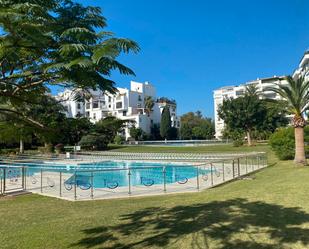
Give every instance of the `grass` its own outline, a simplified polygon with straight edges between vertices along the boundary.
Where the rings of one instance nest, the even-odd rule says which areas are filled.
[[[239,180],[222,186],[197,193],[191,193],[129,199],[107,200],[83,202],[71,202],[35,195],[30,195],[13,198],[0,198],[0,248],[146,248],[195,248],[242,249],[309,248],[309,200],[307,192],[309,188],[309,168],[294,167],[291,161],[279,161],[275,165],[256,173],[254,180]],[[269,150],[264,146],[258,146],[252,150]],[[278,160],[270,153],[270,159],[272,163]],[[156,151],[160,150],[165,151],[171,149],[157,147]],[[224,151],[231,151],[235,148],[224,147]],[[170,150],[183,151],[179,147]],[[126,147],[120,150],[128,150]]]
[[[125,146],[118,146],[112,145],[108,148],[112,151],[125,152],[158,152],[165,153],[163,152],[180,153],[197,153],[228,152],[243,152],[258,151],[262,151],[269,150],[268,146],[264,145],[259,145],[252,147],[245,146],[241,147],[233,147],[232,145],[228,144],[224,144],[220,145],[198,146],[184,146],[180,147],[176,146]]]

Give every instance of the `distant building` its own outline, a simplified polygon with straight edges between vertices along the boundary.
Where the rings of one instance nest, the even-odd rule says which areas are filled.
[[[72,90],[66,90],[60,93],[55,97],[63,102],[61,103],[66,107],[67,111],[66,116],[74,118],[79,116],[83,117],[87,117],[94,123],[108,116],[114,116],[122,120],[130,120],[135,121],[135,127],[140,128],[145,132],[149,134],[151,132],[151,128],[155,125],[160,125],[161,119],[161,114],[165,106],[169,107],[171,115],[171,123],[172,127],[180,128],[180,120],[177,114],[177,105],[175,101],[164,98],[157,98],[156,94],[156,90],[154,86],[148,82],[142,83],[131,81],[130,89],[122,88],[117,88],[118,92],[114,95],[109,93],[104,93],[99,90],[90,92],[91,96],[88,100],[82,101],[77,101],[75,98],[76,91]],[[150,97],[154,100],[154,105],[151,111],[148,111],[145,107],[145,97]],[[127,140],[130,136],[128,127],[127,126],[123,134]]]
[[[224,99],[232,98],[236,98],[240,96],[244,95],[247,85],[255,85],[260,94],[261,98],[274,99],[280,99],[281,97],[277,94],[273,92],[267,91],[266,92],[265,88],[272,86],[276,83],[284,84],[285,82],[283,75],[279,77],[275,76],[270,78],[259,79],[242,84],[238,86],[231,86],[223,87],[214,91],[214,98],[215,132],[215,136],[217,139],[221,139],[223,134],[222,134],[225,127],[224,121],[219,117],[218,112],[219,106],[223,104]]]
[[[225,127],[224,121],[219,118],[218,111],[220,105],[223,104],[223,100],[229,98],[236,98],[243,95],[245,92],[246,86],[253,84],[256,85],[257,89],[260,93],[261,98],[272,99],[282,99],[279,95],[273,92],[267,91],[264,89],[270,86],[273,86],[278,83],[282,84],[286,84],[286,81],[284,79],[285,76],[272,76],[274,77],[259,79],[255,80],[244,83],[237,86],[229,86],[223,87],[213,91],[214,104],[215,136],[217,139],[221,139],[223,134],[222,134]],[[309,51],[306,51],[299,65],[298,69],[294,71],[293,77],[296,78],[302,75],[306,75],[309,79],[309,72],[308,74],[309,66]]]

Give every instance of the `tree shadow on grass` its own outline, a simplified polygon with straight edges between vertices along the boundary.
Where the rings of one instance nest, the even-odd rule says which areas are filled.
[[[305,248],[309,248],[309,214],[296,207],[290,208],[279,205],[271,204],[259,201],[251,202],[241,198],[224,201],[216,201],[208,203],[203,203],[186,206],[178,206],[170,208],[164,208],[158,207],[145,209],[121,216],[119,225],[98,227],[84,230],[85,237],[72,246],[81,246],[87,248],[97,247],[102,248],[144,248],[159,247],[200,248],[239,249],[243,248],[258,249],[266,249],[285,248],[288,242],[288,249],[295,243],[302,243]],[[306,229],[300,226],[308,222]]]

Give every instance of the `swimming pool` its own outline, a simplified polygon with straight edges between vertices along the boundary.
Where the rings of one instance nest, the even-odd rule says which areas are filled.
[[[166,183],[167,184],[174,183],[185,184],[190,179],[196,177],[197,174],[204,174],[206,175],[212,170],[208,168],[199,168],[199,173],[196,166],[188,164],[166,163],[132,162],[104,161],[102,162],[73,165],[66,165],[46,163],[36,164],[31,163],[23,164],[14,163],[9,166],[22,166],[26,168],[26,173],[27,177],[31,177],[32,182],[37,182],[41,172],[45,175],[54,172],[62,172],[65,177],[65,187],[70,188],[75,184],[75,180],[79,188],[89,188],[93,185],[94,188],[104,188],[115,189],[113,188],[128,186],[130,180],[130,184],[134,185],[149,186]],[[215,168],[213,171],[218,173]]]
[[[234,155],[227,154],[218,159],[218,155],[203,155],[195,156],[190,158],[190,155],[165,155],[161,154],[157,155],[129,155],[124,153],[115,155],[118,159],[110,159],[106,160],[107,156],[93,155],[80,156],[72,159],[64,159],[54,160],[42,158],[31,159],[31,158],[26,159],[22,158],[19,162],[7,159],[2,159],[3,165],[0,165],[0,193],[8,193],[14,191],[26,190],[30,192],[62,198],[69,200],[85,200],[105,198],[120,198],[130,196],[149,195],[167,193],[173,193],[187,191],[194,191],[209,188],[243,176],[267,166],[267,158],[266,153],[257,152],[240,155]],[[127,157],[137,157],[133,160],[123,158]],[[188,157],[191,161],[185,161]]]

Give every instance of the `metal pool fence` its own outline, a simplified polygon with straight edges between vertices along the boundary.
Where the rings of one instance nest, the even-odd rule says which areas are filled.
[[[15,163],[0,165],[0,193],[5,194],[16,191],[22,190],[61,198],[69,200],[87,200],[96,199],[119,198],[131,196],[156,195],[159,194],[196,191],[213,187],[235,179],[240,178],[267,166],[267,157],[266,153],[251,153],[246,155],[230,155],[220,159],[216,158],[210,159],[203,163],[200,162],[192,164],[172,165],[162,162],[157,166],[147,166],[97,169],[87,168],[80,169],[70,166],[67,168],[56,166],[27,166],[27,162],[21,164]]]

